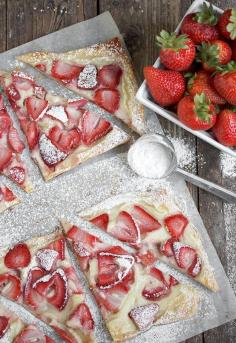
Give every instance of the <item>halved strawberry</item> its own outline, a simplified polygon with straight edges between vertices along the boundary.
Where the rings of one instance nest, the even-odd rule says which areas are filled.
[[[10,148],[4,146],[0,146],[0,168],[1,172],[5,167],[7,167],[10,162],[12,157],[12,153],[11,149],[8,149]]]
[[[10,146],[14,152],[21,153],[24,149],[25,145],[24,144],[20,138],[18,133],[16,129],[13,127],[11,127],[8,132],[8,142]]]
[[[77,100],[69,102],[65,108],[69,121],[70,127],[78,127],[79,121],[82,115],[84,110],[82,109],[85,105],[87,102],[87,100],[83,99],[79,99],[81,100]]]
[[[17,336],[14,340],[14,343],[28,343],[33,342],[46,343],[46,339],[45,336],[37,327],[33,325],[29,325],[18,335]]]
[[[44,87],[40,86],[38,86],[38,85],[34,87],[34,94],[37,98],[41,99],[45,99],[46,93],[47,93]]]
[[[190,266],[188,270],[188,274],[194,277],[198,275],[200,272],[202,267],[201,262],[201,261],[198,255],[196,255],[195,259],[193,261],[192,265]]]
[[[100,228],[101,229],[106,231],[108,226],[109,221],[109,217],[107,213],[104,213],[90,220],[91,223],[96,226]]]
[[[118,110],[120,102],[120,94],[118,90],[117,89],[101,88],[95,92],[94,99],[95,103],[106,110],[107,111],[111,113],[114,113]]]
[[[34,96],[32,96],[25,99],[25,104],[27,111],[28,115],[34,120],[36,120],[38,119],[40,115],[44,113],[48,106],[48,101],[44,100],[45,99],[40,99]]]
[[[19,243],[9,250],[5,256],[4,261],[5,266],[10,269],[16,269],[23,268],[29,265],[29,264],[31,260],[31,255],[28,247],[27,244],[23,243]]]
[[[3,192],[4,200],[7,201],[13,201],[15,198],[16,200],[16,198],[12,191],[7,187],[3,187],[2,189],[1,187],[2,194]]]
[[[159,310],[159,305],[157,304],[146,304],[148,305],[139,306],[131,310],[128,314],[135,324],[139,329],[140,330],[144,330],[148,328],[156,319],[157,314]]]
[[[170,291],[169,288],[168,288],[164,286],[157,286],[157,287],[150,289],[144,289],[142,292],[142,296],[146,298],[147,300],[154,301],[160,300],[160,299],[169,294]]]
[[[122,74],[122,70],[119,65],[115,64],[108,64],[110,65],[106,65],[101,68],[98,73],[98,81],[101,86],[108,88],[115,88],[119,85]]]
[[[133,256],[129,255],[117,254],[105,251],[107,252],[98,252],[98,269],[97,282],[97,286],[102,289],[110,288],[122,282],[131,271],[134,263],[134,259]]]
[[[19,166],[14,166],[16,167],[12,167],[9,171],[9,176],[12,180],[20,185],[22,185],[24,183],[25,179],[25,172],[24,168]]]
[[[49,303],[57,308],[58,308],[59,311],[63,310],[66,305],[68,301],[68,294],[67,279],[65,274],[63,270],[61,268],[50,274],[46,274],[48,275],[43,276],[33,283],[32,287],[35,290],[41,295],[45,298],[46,298]]]
[[[106,312],[107,311],[114,313],[118,312],[120,308],[123,301],[127,295],[127,289],[124,288],[122,284],[118,284],[111,288],[102,290],[95,288],[93,292],[97,302],[103,313],[104,308]]]
[[[7,96],[9,100],[13,101],[14,102],[20,99],[20,94],[14,85],[15,84],[10,84],[5,90]]]
[[[58,253],[58,257],[60,260],[64,260],[65,258],[65,240],[63,237],[49,244],[48,248],[53,250],[57,252]]]
[[[162,271],[155,267],[153,267],[152,269],[151,267],[150,274],[152,276],[163,283],[167,288],[168,286],[168,284],[165,278],[163,273],[162,272]]]
[[[65,343],[77,343],[77,341],[73,338],[69,332],[67,332],[64,330],[54,325],[51,325],[53,328]]]
[[[62,132],[62,133],[59,140],[57,144],[60,149],[61,150],[67,153],[68,153],[73,149],[77,148],[80,145],[81,135],[78,129],[74,128],[73,130],[67,131]]]
[[[177,240],[182,235],[189,222],[187,218],[181,213],[179,213],[167,217],[164,219],[164,223],[166,227],[172,236],[173,238],[174,236]]]
[[[10,299],[11,300],[16,301],[19,297],[21,293],[21,282],[19,278],[15,275],[13,275],[9,273],[5,273],[5,274],[0,275],[0,294]]]
[[[90,331],[94,329],[94,322],[92,316],[88,307],[85,303],[82,303],[78,305],[70,316],[69,319],[69,321],[67,321],[67,325],[72,328],[76,329],[81,328],[86,331]]]
[[[43,72],[47,71],[46,70],[46,65],[42,63],[39,63],[35,65],[36,68]]]
[[[90,145],[99,139],[105,136],[112,128],[111,123],[106,120],[102,118],[99,114],[93,111],[88,111],[88,110],[84,112],[82,122],[82,139],[84,144],[86,145]]]
[[[197,262],[198,264],[198,256],[196,250],[193,248],[180,242],[176,242],[173,244],[173,248],[175,256],[176,261],[178,266],[183,269],[190,273],[194,273],[194,268],[196,264]],[[195,276],[200,272],[200,268],[195,268],[197,269],[197,273]]]
[[[165,255],[165,256],[170,257],[174,255],[173,248],[173,243],[177,241],[175,237],[172,237],[170,238],[163,243],[161,244],[160,248],[160,252]]]
[[[1,109],[0,112],[0,132],[1,134],[5,132],[8,132],[12,124],[11,118],[9,116],[6,110],[7,109]]]
[[[43,297],[37,292],[32,287],[35,282],[43,276],[45,275],[45,271],[42,269],[38,267],[34,267],[29,271],[26,282],[24,290],[24,302],[25,304],[34,308],[38,308],[43,301]]]
[[[134,245],[138,244],[140,241],[140,234],[139,229],[135,223],[133,219],[129,213],[125,211],[121,211],[118,215],[116,219],[115,225],[109,229],[109,233],[118,239],[124,242]]]
[[[5,334],[8,329],[9,322],[9,318],[8,318],[4,316],[0,316],[0,338],[2,338]]]
[[[20,120],[21,126],[26,136],[30,150],[32,150],[38,142],[39,140],[39,129],[36,122],[25,119]]]
[[[70,230],[68,231],[66,235],[68,239],[72,239],[71,240],[76,243],[79,242],[83,243],[83,245],[86,245],[90,247],[91,248],[93,248],[97,242],[102,242],[95,236],[94,236],[83,230],[82,230],[75,226],[72,226]]]
[[[156,219],[147,212],[144,209],[137,205],[134,205],[132,211],[131,210],[131,215],[135,221],[139,228],[141,234],[142,234],[156,230],[158,230],[161,226],[161,225],[157,219]]]
[[[58,79],[70,80],[79,75],[82,69],[82,68],[76,65],[69,64],[59,60],[54,60],[52,64],[51,73],[52,76]]]

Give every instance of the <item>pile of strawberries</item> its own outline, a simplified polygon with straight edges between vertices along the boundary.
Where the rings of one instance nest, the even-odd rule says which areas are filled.
[[[157,44],[161,47],[160,54],[160,61],[165,68],[161,69],[150,66],[144,67],[144,75],[151,95],[158,104],[164,107],[176,107],[178,119],[193,130],[210,130],[214,136],[221,144],[232,147],[236,147],[236,9],[227,9],[219,18],[214,12],[212,5],[208,6],[204,2],[200,11],[186,15],[180,29],[181,34],[169,33],[163,30],[157,38]]]

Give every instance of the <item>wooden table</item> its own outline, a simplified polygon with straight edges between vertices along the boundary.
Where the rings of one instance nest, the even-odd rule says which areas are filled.
[[[105,11],[110,11],[124,37],[141,81],[142,77],[142,70],[144,65],[151,64],[157,59],[158,51],[154,43],[155,35],[163,28],[171,31],[175,28],[192,1],[187,0],[59,0],[0,0],[0,50],[4,51],[59,29],[95,16]],[[230,279],[232,286],[236,287],[236,246],[233,246],[235,252],[228,254],[230,242],[236,239],[236,215],[230,222],[225,214],[225,206],[221,200],[190,185],[190,190],[220,258]],[[236,183],[234,178],[223,178],[220,170],[219,151],[165,120],[161,119],[162,126],[177,137],[186,138],[191,145],[196,154],[202,154],[206,162],[204,166],[198,166],[196,160],[196,167],[199,175],[224,185],[236,191]],[[188,340],[187,343],[231,343],[236,342],[236,323],[229,323]],[[220,0],[212,2],[220,7],[226,8],[231,6],[236,2],[232,0]],[[226,225],[230,225],[231,237],[228,237]],[[236,206],[231,206],[230,211],[236,211]]]

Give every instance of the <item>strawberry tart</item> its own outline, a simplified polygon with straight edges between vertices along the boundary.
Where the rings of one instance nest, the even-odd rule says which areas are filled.
[[[21,71],[14,71],[10,73],[2,72],[0,77],[2,86],[19,120],[22,129],[26,136],[31,154],[32,158],[36,161],[46,181],[73,168],[85,161],[94,157],[128,141],[129,137],[126,133],[121,130],[102,117],[96,109],[87,109],[88,100],[82,98],[78,99],[68,99],[53,94],[41,86],[29,75]]]
[[[135,96],[137,89],[137,84],[132,66],[126,51],[122,48],[122,44],[118,37],[104,43],[100,43],[89,47],[63,53],[51,53],[46,51],[34,52],[18,57],[18,60],[28,63],[39,70],[43,73],[59,81],[66,87],[80,95],[96,103],[96,104],[125,122],[127,125],[140,134],[144,134],[144,114],[143,107],[136,101]]]

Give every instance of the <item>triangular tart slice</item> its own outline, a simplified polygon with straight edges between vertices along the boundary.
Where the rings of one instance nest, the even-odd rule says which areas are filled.
[[[108,200],[92,208],[79,213],[80,217],[88,220],[109,234],[139,250],[140,256],[150,263],[158,259],[174,267],[213,291],[217,291],[219,288],[205,250],[202,243],[201,237],[199,232],[185,215],[181,211],[172,198],[164,191],[159,193],[133,194],[124,194]]]
[[[49,325],[67,342],[94,342],[93,334],[94,328],[94,322],[88,306],[85,302],[85,295],[77,275],[72,265],[62,232],[58,229],[54,233],[40,237],[36,237],[28,241],[19,243],[9,249],[7,247],[3,252],[0,261],[0,294],[23,306],[34,315]]]
[[[11,343],[25,343],[29,342],[52,343],[57,343],[53,339],[47,336],[35,325],[31,324],[27,324],[15,313],[7,308],[2,304],[0,304],[0,340],[4,342]]]
[[[5,210],[14,206],[20,203],[20,199],[12,192],[12,190],[2,183],[0,181],[0,213],[4,212]]]
[[[25,148],[24,142],[20,138],[17,130],[14,125],[5,105],[3,96],[0,93],[0,174],[4,175],[14,182],[23,189],[27,192],[32,191],[33,187],[31,182],[29,178],[29,174],[26,165],[23,161],[21,156]]]
[[[36,82],[31,76],[21,71],[14,71],[11,73],[2,73],[1,78],[1,84],[19,120],[22,129],[26,136],[32,157],[38,165],[45,180],[48,180],[73,168],[86,161],[115,147],[128,141],[129,137],[126,133],[105,119],[101,117],[100,112],[93,107],[89,109],[86,106],[88,102],[86,99],[70,99],[58,96],[39,85]]]
[[[127,125],[140,134],[144,134],[144,111],[142,105],[138,103],[135,97],[138,88],[132,65],[126,51],[122,48],[122,44],[118,37],[104,43],[100,43],[89,47],[63,53],[52,53],[45,51],[34,52],[18,57],[19,60],[27,63],[38,69],[45,74],[53,78],[62,83],[66,87],[92,101],[112,114],[124,121]]]
[[[147,329],[154,325],[165,324],[191,317],[196,313],[198,306],[198,294],[195,288],[177,281],[174,277],[167,273],[163,273],[155,267],[149,266],[145,266],[137,256],[128,252],[120,246],[108,243],[105,237],[99,237],[75,226],[65,222],[62,225],[73,250],[76,255],[81,269],[85,274],[102,314],[103,318],[114,341],[119,342],[136,335],[142,331]]]

